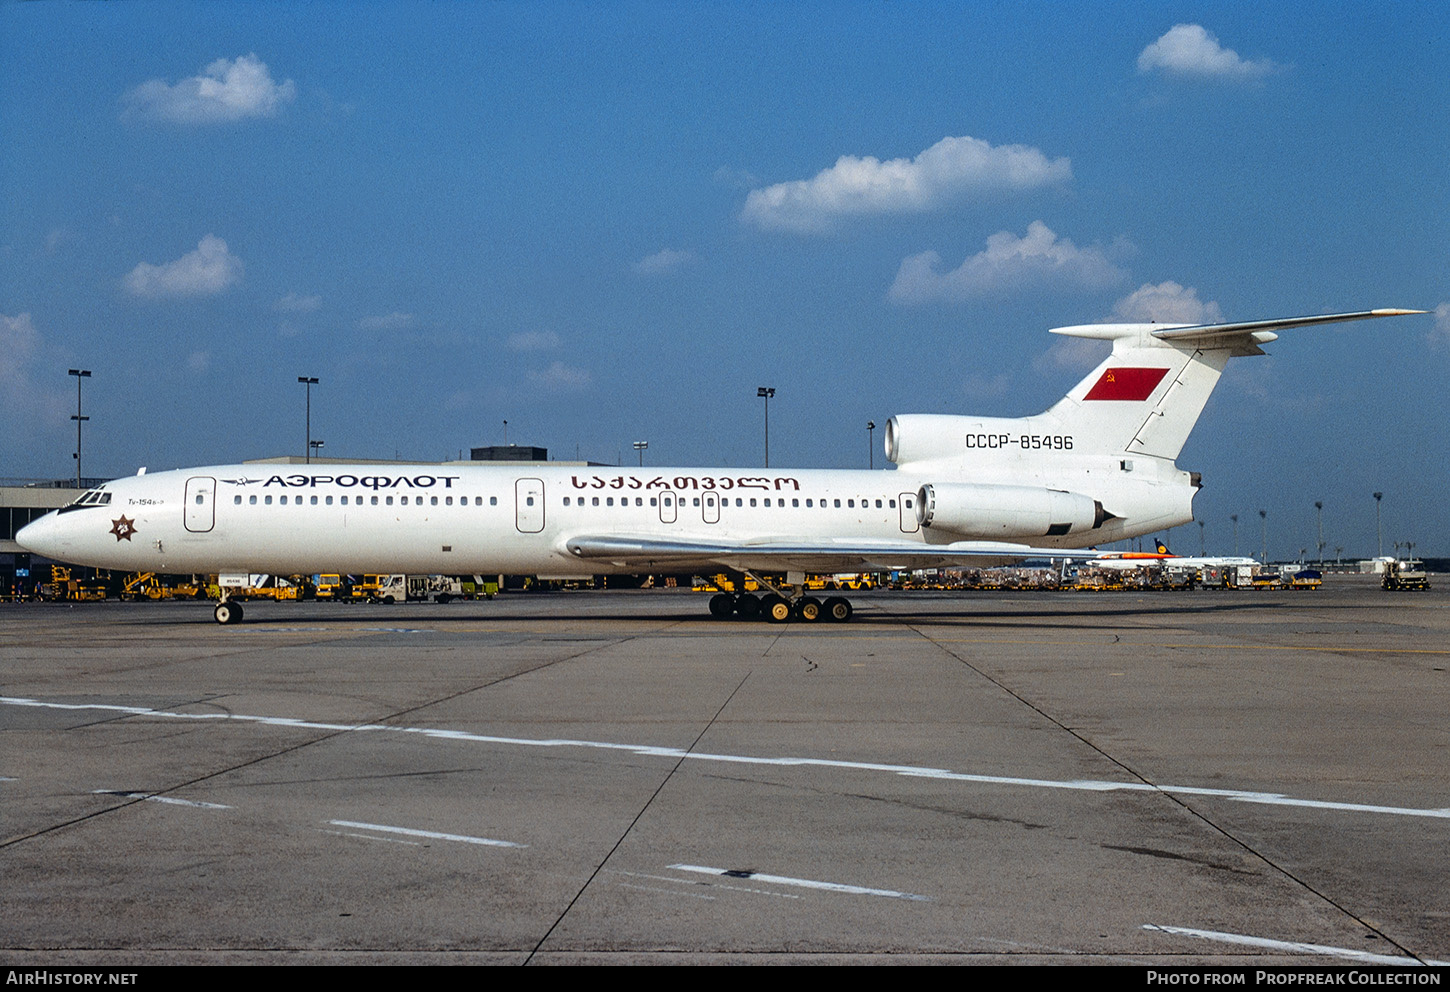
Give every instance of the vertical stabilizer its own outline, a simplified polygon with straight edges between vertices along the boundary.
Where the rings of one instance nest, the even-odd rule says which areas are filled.
[[[1162,324],[1112,324],[1054,329],[1054,333],[1111,339],[1114,351],[1048,412],[1063,424],[1071,424],[1077,450],[1095,453],[1123,453],[1176,459],[1232,354],[1245,352],[1242,342],[1215,342],[1215,346],[1161,340],[1152,333],[1166,329]]]

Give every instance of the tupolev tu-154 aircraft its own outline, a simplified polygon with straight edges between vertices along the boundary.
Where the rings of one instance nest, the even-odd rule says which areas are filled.
[[[846,621],[853,611],[848,599],[803,596],[806,574],[1011,563],[1029,558],[1094,558],[1099,553],[1077,550],[1190,523],[1199,478],[1174,463],[1230,357],[1259,355],[1280,329],[1424,312],[1380,310],[1212,325],[1109,323],[1055,328],[1051,333],[1112,342],[1112,353],[1062,399],[1042,414],[1013,419],[952,415],[899,415],[888,421],[884,447],[896,470],[642,469],[509,464],[416,466],[345,464],[290,466],[282,473],[257,465],[225,465],[138,475],[107,482],[21,529],[16,541],[35,553],[87,566],[168,573],[509,573],[555,578],[659,572],[734,572],[752,576],[771,593],[713,596],[712,615]],[[221,624],[240,621],[242,606],[223,595],[214,612]]]

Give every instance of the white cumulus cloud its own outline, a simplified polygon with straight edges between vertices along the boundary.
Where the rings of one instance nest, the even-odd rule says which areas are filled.
[[[558,335],[551,331],[530,331],[511,334],[507,341],[507,346],[510,351],[521,352],[543,351],[557,349],[560,345],[561,341]]]
[[[1096,289],[1113,285],[1126,277],[1126,273],[1111,262],[1103,250],[1097,247],[1078,248],[1071,240],[1059,237],[1040,220],[1032,222],[1023,238],[1005,230],[989,236],[985,250],[968,258],[955,270],[940,272],[941,257],[932,250],[904,258],[888,295],[894,302],[912,304],[933,301],[955,301],[1033,286],[1052,288],[1074,287]]]
[[[161,79],[149,80],[127,92],[123,98],[129,112],[145,117],[187,124],[228,123],[248,118],[274,116],[282,105],[294,99],[296,87],[290,79],[278,85],[272,78],[268,68],[254,53],[231,60],[220,59],[205,67],[201,75],[184,79],[172,85]]]
[[[882,161],[872,157],[844,156],[811,179],[782,183],[750,191],[741,216],[762,228],[807,233],[825,231],[839,218],[855,215],[922,212],[936,209],[960,197],[1020,191],[1071,181],[1072,173],[1068,157],[1050,159],[1037,149],[1022,145],[994,146],[983,140],[965,136],[945,138],[913,158]]]
[[[240,259],[229,252],[226,241],[209,233],[199,243],[197,249],[173,261],[159,265],[141,262],[124,279],[125,286],[134,295],[146,298],[201,296],[219,294],[242,279],[244,267]]]
[[[1194,324],[1223,323],[1221,310],[1215,301],[1199,301],[1196,288],[1186,287],[1172,281],[1165,281],[1157,285],[1145,284],[1114,304],[1112,317],[1113,321]]]
[[[1178,24],[1140,52],[1137,62],[1139,73],[1147,73],[1157,70],[1173,76],[1238,80],[1258,79],[1281,68],[1269,59],[1245,60],[1232,50],[1224,48],[1213,34],[1198,24]]]
[[[564,391],[578,389],[588,385],[592,378],[588,371],[556,361],[545,370],[528,372],[529,378],[538,386],[551,391]]]
[[[633,268],[636,273],[644,275],[662,274],[674,270],[691,261],[694,257],[693,253],[686,250],[679,250],[666,248],[642,259],[633,264]]]

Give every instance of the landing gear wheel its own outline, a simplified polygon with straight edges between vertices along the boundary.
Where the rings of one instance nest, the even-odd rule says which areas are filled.
[[[848,600],[842,597],[831,597],[826,600],[824,604],[825,619],[834,622],[846,622],[852,615],[853,609]]]
[[[711,597],[709,604],[709,610],[712,616],[717,619],[726,619],[735,612],[735,601],[730,595],[719,593]]]
[[[760,615],[762,607],[761,602],[757,597],[751,594],[742,594],[735,600],[735,612],[741,619],[754,620]]]
[[[792,612],[789,603],[782,597],[776,594],[771,594],[764,597],[760,603],[766,620],[773,623],[783,623],[789,620]]]
[[[816,622],[822,618],[822,603],[813,597],[803,597],[795,603],[795,615],[804,622]]]
[[[214,616],[217,622],[224,625],[235,624],[241,621],[243,616],[243,609],[239,603],[228,602],[224,601],[217,604],[214,610]]]

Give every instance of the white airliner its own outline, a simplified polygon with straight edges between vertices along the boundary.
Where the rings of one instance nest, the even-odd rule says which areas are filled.
[[[497,464],[420,466],[330,465],[289,466],[229,465],[146,474],[110,481],[20,530],[16,541],[36,554],[89,566],[168,573],[322,573],[528,574],[552,578],[615,574],[730,571],[753,576],[771,591],[767,597],[716,595],[709,604],[714,616],[847,620],[853,609],[847,599],[800,596],[807,574],[1008,563],[1036,557],[1093,558],[1097,552],[1073,551],[1188,523],[1199,479],[1174,463],[1230,356],[1259,355],[1278,329],[1421,312],[1385,309],[1217,325],[1098,324],[1056,328],[1053,333],[1112,342],[1112,354],[1053,407],[1040,415],[1012,419],[945,415],[902,415],[889,420],[884,446],[896,470],[652,469]],[[214,614],[222,624],[240,620],[241,604],[222,598]],[[786,582],[771,584],[763,576],[784,574]]]

